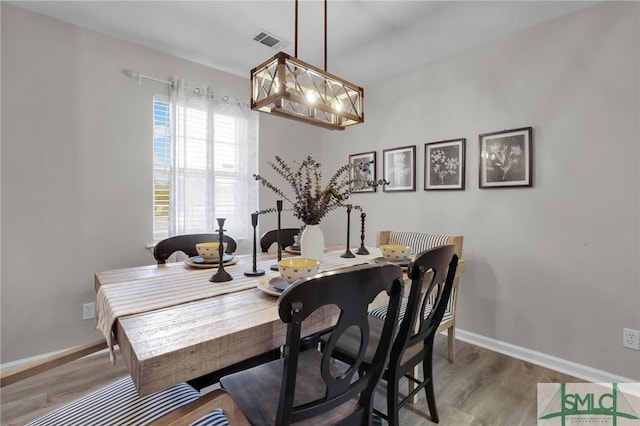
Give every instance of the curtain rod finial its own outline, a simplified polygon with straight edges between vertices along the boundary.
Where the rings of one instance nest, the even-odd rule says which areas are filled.
[[[123,69],[122,71],[125,75],[129,77],[136,78],[137,80],[138,85],[141,85],[142,81],[142,75],[138,72],[135,71],[131,69]]]

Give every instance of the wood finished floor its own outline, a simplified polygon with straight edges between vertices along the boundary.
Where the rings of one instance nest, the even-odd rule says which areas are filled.
[[[436,400],[442,426],[488,425],[497,426],[536,425],[536,388],[538,382],[580,382],[576,378],[462,342],[457,341],[455,362],[450,364],[446,357],[446,337],[437,336],[434,354],[434,368]],[[0,425],[23,425],[30,420],[57,407],[80,397],[128,373],[120,357],[116,365],[112,366],[106,353],[77,361],[15,384],[0,389]],[[420,393],[416,407],[409,406],[400,411],[400,424],[409,426],[434,425],[429,419],[424,393]]]

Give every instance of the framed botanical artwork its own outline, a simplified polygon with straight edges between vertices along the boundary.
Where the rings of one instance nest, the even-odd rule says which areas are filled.
[[[416,171],[416,145],[383,150],[383,177],[388,183],[383,188],[383,192],[415,191]]]
[[[479,135],[480,152],[479,165],[479,188],[485,188],[515,187],[519,186],[532,187],[532,127],[515,129],[483,134]]]
[[[424,190],[464,190],[465,186],[465,156],[466,138],[429,143],[425,143],[424,182]]]
[[[376,186],[369,185],[369,182],[377,181],[376,172],[376,151],[368,152],[350,155],[349,158],[349,164],[352,166],[350,170],[350,180],[354,181],[351,187],[351,193],[357,193],[376,192]]]

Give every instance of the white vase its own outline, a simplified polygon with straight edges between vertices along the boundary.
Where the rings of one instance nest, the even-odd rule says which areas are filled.
[[[315,259],[321,262],[323,258],[325,246],[324,245],[324,235],[319,225],[306,225],[302,233],[300,242],[301,248],[301,257],[306,258]]]

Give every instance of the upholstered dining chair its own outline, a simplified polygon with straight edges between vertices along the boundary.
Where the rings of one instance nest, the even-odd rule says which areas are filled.
[[[445,331],[447,332],[448,346],[448,358],[450,362],[455,362],[455,334],[457,305],[459,293],[459,282],[465,270],[465,263],[462,256],[463,240],[463,235],[425,233],[405,231],[390,231],[379,231],[377,234],[376,246],[379,247],[384,244],[402,244],[410,246],[413,252],[418,253],[441,245],[452,244],[455,246],[455,252],[458,257],[459,261],[451,295],[444,315],[438,328],[438,333]],[[384,318],[384,307],[371,310],[370,314],[380,318]]]
[[[396,326],[403,283],[401,267],[389,264],[361,265],[321,274],[296,281],[283,292],[278,301],[278,314],[287,327],[286,343],[282,359],[220,378],[221,388],[230,394],[252,425],[282,426],[304,420],[312,424],[325,425],[345,421],[339,424],[371,424],[373,413],[373,393],[385,368],[390,346],[384,342],[391,341]],[[338,320],[323,352],[318,349],[299,350],[303,330],[313,326],[314,315],[326,315],[333,312]],[[356,356],[351,364],[336,363],[331,354],[339,337],[350,329],[357,329],[363,338]],[[373,345],[369,345],[370,334],[367,307],[381,292],[389,295],[387,319],[379,322],[381,338]],[[366,350],[369,362],[363,364]]]
[[[289,246],[291,246],[295,243],[294,237],[300,233],[300,228],[280,228],[280,245],[282,250]],[[276,229],[265,232],[260,238],[260,244],[262,252],[268,252],[269,248],[275,243],[277,243],[277,229]]]
[[[433,342],[452,290],[458,260],[454,245],[446,245],[427,250],[418,254],[407,270],[407,274],[411,281],[411,285],[405,308],[397,334],[393,341],[388,366],[383,376],[387,383],[387,413],[375,412],[387,419],[390,426],[399,426],[399,409],[408,403],[420,390],[424,388],[432,422],[439,423],[434,390],[432,368]],[[361,337],[352,330],[348,330],[333,349],[333,353],[336,359],[349,363],[359,355],[357,341]],[[370,316],[371,344],[381,341],[387,342],[380,333],[383,323],[382,319]],[[398,384],[403,377],[414,384],[406,396],[400,397]],[[415,373],[416,367],[421,364],[423,368],[423,380],[418,379]],[[323,346],[327,344],[327,337],[323,336],[321,340]],[[365,363],[369,360],[365,355]]]
[[[154,257],[158,264],[164,264],[171,255],[180,250],[190,257],[198,255],[196,248],[196,244],[206,242],[216,242],[220,240],[218,234],[187,234],[170,237],[162,240],[155,245],[153,252]],[[233,238],[227,235],[223,235],[223,242],[227,242],[225,253],[230,254],[234,253],[237,248],[237,243]]]
[[[200,393],[186,383],[181,383],[164,390],[142,397],[138,396],[135,386],[130,376],[125,376],[70,403],[61,406],[30,421],[27,426],[56,426],[65,425],[74,426],[99,425],[120,426],[144,426],[175,410],[200,398]],[[44,372],[69,364],[67,367],[73,366],[82,358],[93,354],[107,347],[105,339],[78,346],[30,364],[2,374],[0,378],[0,386],[4,388],[29,379],[38,388],[38,392],[42,392],[42,382],[34,379],[41,379]],[[211,408],[197,417],[199,424],[222,426],[242,424],[242,420],[236,420],[237,413],[222,395],[216,394],[206,396]]]

